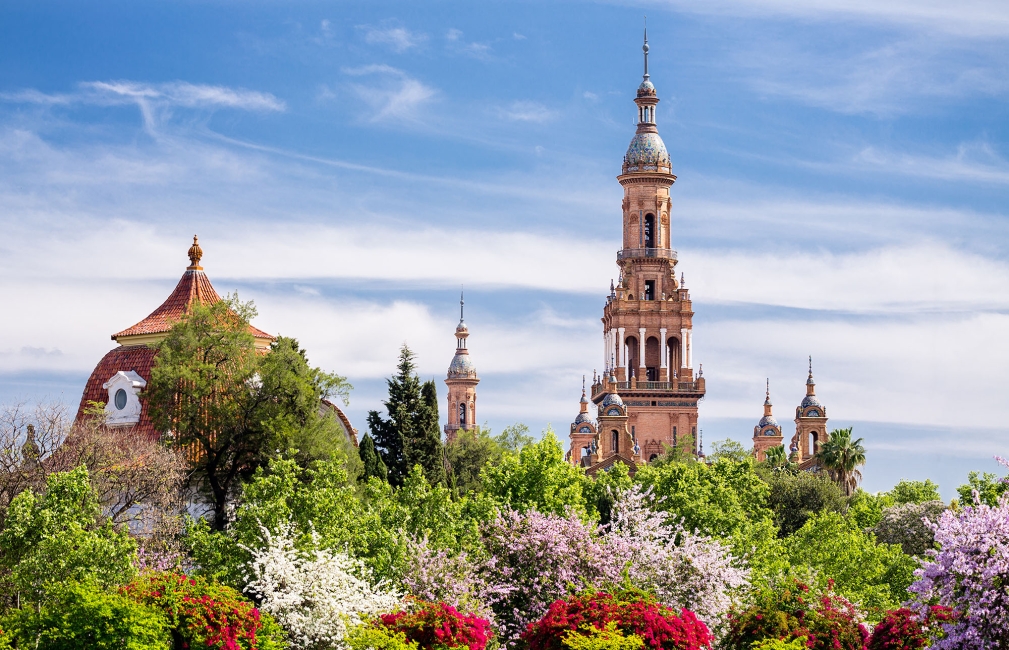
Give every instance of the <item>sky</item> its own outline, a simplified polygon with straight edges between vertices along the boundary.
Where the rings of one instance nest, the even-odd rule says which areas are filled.
[[[602,368],[600,317],[620,242],[620,162],[634,131],[643,21],[647,14],[651,74],[661,99],[656,118],[674,167],[672,237],[694,304],[694,355],[708,382],[699,418],[706,446],[728,437],[749,445],[768,377],[776,415],[790,436],[792,412],[804,394],[808,355],[832,428],[851,426],[867,448],[864,487],[882,491],[901,478],[937,480],[948,499],[970,470],[998,471],[993,456],[1009,449],[1009,4],[1000,1],[734,0],[685,1],[371,2],[5,2],[0,7],[0,286],[0,401],[57,400],[76,406],[87,377],[119,331],[142,319],[168,295],[184,270],[192,234],[200,234],[204,267],[218,290],[256,301],[260,329],[298,338],[314,365],[345,375],[355,387],[346,412],[363,434],[368,410],[379,409],[402,343],[415,350],[420,376],[442,381],[453,353],[460,286],[465,286],[470,350],[480,376],[477,418],[496,431],[516,422],[566,433],[578,409],[582,376]]]

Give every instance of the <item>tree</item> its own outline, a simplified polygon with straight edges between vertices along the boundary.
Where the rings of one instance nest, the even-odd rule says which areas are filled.
[[[857,468],[865,464],[865,450],[862,444],[862,438],[851,440],[852,430],[850,427],[845,429],[836,429],[830,433],[830,439],[822,444],[816,455],[847,496],[851,496],[861,479],[861,472]]]
[[[975,503],[974,493],[976,490],[980,503],[993,507],[998,504],[1001,496],[1009,492],[1009,477],[1000,477],[993,473],[987,472],[979,473],[971,470],[968,475],[968,483],[957,488],[959,500],[962,505],[971,505]]]
[[[113,585],[128,581],[135,573],[136,546],[124,526],[118,528],[103,514],[95,493],[89,482],[87,469],[82,466],[70,472],[54,473],[47,477],[45,490],[41,494],[29,489],[18,494],[10,504],[4,528],[0,534],[0,566],[4,570],[0,582],[0,595],[8,604],[43,603],[57,586],[73,582],[90,581],[101,586]]]
[[[768,466],[773,468],[785,466],[788,462],[787,456],[783,446],[778,445],[773,447],[768,448],[765,452],[765,461]]]
[[[404,343],[400,352],[397,375],[387,380],[389,398],[383,402],[388,414],[388,420],[375,411],[370,411],[367,420],[374,441],[387,468],[389,481],[394,486],[400,486],[414,464],[420,464],[431,483],[440,483],[444,481],[444,463],[438,427],[437,396],[433,381],[422,385],[415,371],[414,354]]]
[[[516,423],[505,428],[502,433],[495,437],[495,441],[507,452],[517,454],[526,446],[534,442],[534,438],[529,433],[529,427],[522,423]]]
[[[333,395],[346,396],[351,387],[344,378],[309,366],[305,352],[293,338],[278,337],[265,355],[257,351],[247,325],[256,312],[252,303],[240,303],[236,296],[210,305],[194,304],[192,310],[173,326],[167,337],[157,344],[158,352],[144,399],[148,401],[153,423],[192,458],[192,480],[209,495],[213,511],[213,526],[220,531],[227,525],[226,508],[240,481],[247,478],[271,458],[296,446],[324,456],[335,451],[341,434],[335,422],[320,413],[320,400]]]
[[[779,530],[778,535],[783,538],[793,534],[803,526],[809,518],[823,511],[836,512],[843,512],[847,503],[839,487],[828,476],[802,471],[773,471],[767,479],[770,489],[767,503],[774,514],[774,520]]]
[[[534,509],[542,513],[565,514],[569,509],[583,517],[595,517],[594,507],[589,501],[591,482],[583,468],[574,466],[564,460],[562,448],[553,431],[548,429],[541,440],[523,447],[517,456],[511,455],[505,456],[499,465],[484,466],[482,477],[485,493],[500,503],[520,512],[525,512]]]
[[[880,521],[872,530],[880,543],[899,544],[907,555],[924,557],[927,550],[934,548],[935,535],[930,525],[925,523],[925,519],[931,522],[937,522],[947,507],[942,501],[937,500],[921,503],[905,503],[885,508]]]
[[[738,441],[727,438],[728,439],[712,442],[712,453],[706,457],[708,462],[714,462],[721,458],[736,462],[743,462],[752,456]]]
[[[503,456],[508,453],[498,441],[498,437],[492,436],[490,430],[480,427],[476,427],[469,429],[458,429],[453,440],[445,444],[445,456],[448,469],[448,481],[457,494],[466,494],[470,492],[480,492],[482,488],[481,471],[488,464],[498,464]]]
[[[374,441],[369,434],[366,433],[359,446],[358,453],[363,465],[361,480],[366,481],[371,477],[375,477],[382,481],[388,481],[388,471],[382,459],[375,446]]]
[[[922,504],[934,501],[942,501],[939,491],[939,485],[928,479],[921,481],[902,479],[891,489],[886,494],[893,499],[895,504]]]

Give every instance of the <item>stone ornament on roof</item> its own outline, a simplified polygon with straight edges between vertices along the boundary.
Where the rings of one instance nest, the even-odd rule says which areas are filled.
[[[199,265],[202,258],[203,252],[198,243],[198,236],[194,234],[192,246],[188,249],[188,256],[190,260],[190,265],[186,270],[202,270],[202,266]]]

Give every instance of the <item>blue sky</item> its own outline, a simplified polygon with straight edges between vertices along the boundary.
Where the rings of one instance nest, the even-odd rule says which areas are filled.
[[[367,410],[378,407],[400,343],[414,347],[423,376],[441,379],[452,356],[458,286],[466,284],[471,350],[481,377],[478,416],[496,430],[516,421],[563,431],[577,412],[581,376],[601,366],[599,319],[619,243],[621,189],[614,179],[633,130],[642,16],[648,14],[652,75],[661,99],[657,120],[675,167],[673,237],[695,304],[695,359],[703,364],[710,391],[700,410],[705,439],[750,439],[769,376],[777,416],[785,422],[803,394],[806,355],[813,354],[818,390],[834,426],[854,426],[869,450],[865,487],[884,490],[901,477],[938,479],[947,497],[971,469],[997,469],[990,456],[1006,452],[1009,429],[1009,261],[1009,6],[999,2],[788,0],[717,0],[710,2],[343,2],[4,3],[0,10],[0,256],[5,317],[0,323],[0,399],[55,397],[75,404],[91,368],[111,345],[109,335],[145,317],[168,294],[184,268],[191,235],[199,232],[206,268],[218,289],[256,300],[262,329],[299,337],[314,363],[348,376],[355,387],[348,413],[361,430]]]

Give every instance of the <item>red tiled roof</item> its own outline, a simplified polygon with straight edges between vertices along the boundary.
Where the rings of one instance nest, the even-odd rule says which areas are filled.
[[[357,430],[351,424],[345,413],[337,405],[326,399],[321,400],[321,409],[329,409],[333,411],[342,425],[349,440],[354,447],[358,447]]]
[[[112,335],[112,339],[116,340],[121,337],[168,332],[174,323],[187,313],[194,302],[206,305],[213,304],[221,300],[205,273],[201,270],[188,269],[184,274],[174,290],[162,305],[140,322],[127,329]],[[274,338],[249,324],[249,331],[256,338]]]
[[[89,402],[108,402],[108,391],[101,386],[119,371],[134,371],[146,380],[150,380],[150,375],[157,349],[145,345],[118,346],[107,353],[98,364],[87,381],[76,418],[81,419]],[[134,425],[134,431],[139,435],[145,435],[153,439],[159,438],[148,413],[148,406],[145,400],[141,400],[142,408],[138,424]]]

